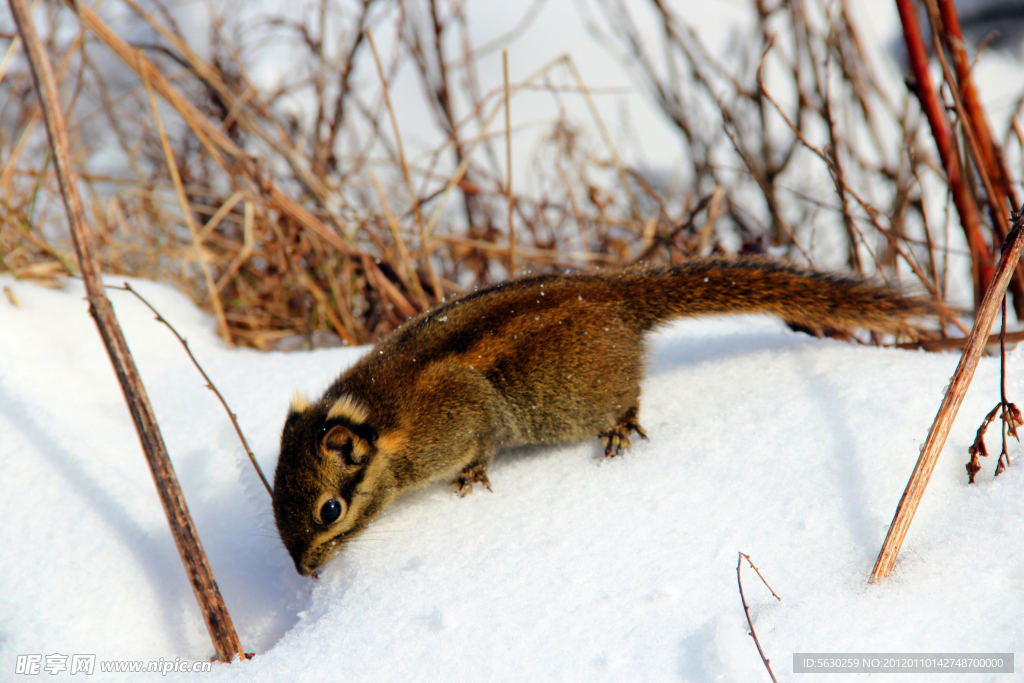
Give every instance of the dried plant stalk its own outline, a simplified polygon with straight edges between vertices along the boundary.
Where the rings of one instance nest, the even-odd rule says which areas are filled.
[[[930,181],[943,172],[919,140],[909,96],[879,87],[843,2],[750,3],[755,23],[738,48],[717,60],[668,4],[588,0],[617,19],[606,28],[635,58],[656,99],[677,126],[682,143],[683,186],[648,169],[632,167],[615,144],[633,146],[628,125],[616,132],[600,118],[596,105],[607,90],[584,83],[570,56],[558,57],[518,82],[481,84],[476,59],[507,39],[479,48],[469,40],[467,6],[437,3],[357,1],[355,13],[338,11],[329,3],[304,19],[257,15],[255,33],[308,52],[281,87],[264,87],[247,72],[248,37],[231,15],[215,16],[210,45],[199,50],[196,40],[133,0],[131,20],[146,24],[156,37],[143,58],[88,7],[65,2],[79,14],[51,12],[55,20],[84,25],[81,37],[107,46],[144,82],[121,93],[83,49],[72,52],[55,36],[51,50],[80,58],[83,67],[61,87],[86,92],[91,109],[70,122],[81,131],[103,118],[114,135],[83,137],[82,150],[98,139],[116,139],[127,159],[128,177],[84,177],[98,236],[97,254],[106,270],[171,282],[211,311],[239,344],[278,349],[325,342],[359,344],[374,341],[441,295],[490,284],[512,272],[628,266],[638,261],[671,264],[702,253],[785,250],[789,257],[812,265],[824,255],[815,231],[835,233],[850,268],[897,281],[908,269],[930,292],[945,293],[947,274],[967,261],[950,261],[950,241],[930,232],[923,212],[936,200]],[[43,236],[53,213],[34,210],[56,192],[30,127],[32,101],[16,88],[20,65],[13,59],[0,89],[17,112],[21,141],[0,177],[0,267],[18,276],[53,272],[64,246]],[[509,182],[511,121],[499,132],[494,125],[522,92],[547,93],[558,112],[548,121],[523,123],[543,131],[524,170],[530,181],[516,191]],[[397,130],[389,88],[406,64],[417,77],[441,142],[431,149]],[[172,192],[164,171],[167,156],[146,106],[145,81],[171,108],[161,109],[183,192]],[[664,31],[665,51],[651,50],[628,16],[646,10]],[[373,55],[369,34],[393,28],[390,54]],[[804,163],[829,175],[834,192],[816,189]],[[543,0],[537,0],[506,39],[519,35]],[[204,223],[193,238],[187,214]],[[199,243],[205,269],[191,266]],[[458,43],[451,32],[461,32],[461,54],[447,54]],[[293,116],[295,100],[314,105]],[[176,194],[186,196],[188,210],[172,202]],[[903,140],[890,143],[892,125]]]
[[[228,662],[244,654],[192,521],[143,385],[110,303],[105,294],[99,269],[91,253],[89,231],[84,219],[84,210],[77,188],[77,178],[72,166],[69,141],[55,81],[48,57],[32,22],[26,0],[8,0],[27,53],[40,101],[74,243],[92,314],[108,352],[131,412],[181,558],[185,567],[219,659]]]
[[[188,203],[174,156],[169,143],[149,80],[145,77],[145,69],[140,69],[163,150],[166,157],[168,171],[181,205],[182,213],[191,235],[196,252],[196,257],[200,263],[211,300],[225,344],[229,349],[233,348],[231,333],[225,317],[222,302],[211,273],[210,265],[192,215],[192,211]],[[211,222],[218,217],[216,213]]]
[[[400,166],[410,195],[419,232],[424,264],[428,272],[435,301],[441,301],[444,297],[440,282],[430,258],[430,248],[418,199],[411,178],[408,164],[406,160],[399,129],[389,95],[388,86],[377,50],[370,30],[366,28],[366,35],[372,51],[377,69],[381,81],[386,107],[388,111],[397,146]]]
[[[971,457],[966,467],[971,485],[975,482],[975,478],[981,467],[978,456],[987,457],[988,452],[984,439],[987,429],[998,412],[1001,420],[1001,450],[994,476],[1001,474],[1009,464],[1009,455],[1007,447],[1007,435],[1012,436],[1020,441],[1017,429],[1024,424],[1024,420],[1018,407],[1006,399],[1006,351],[1005,347],[1006,309],[1006,301],[1005,296],[1002,302],[1002,323],[999,337],[1000,349],[1000,401],[986,416],[976,433],[975,441],[967,451]]]
[[[891,571],[954,420],[972,379],[992,325],[1024,247],[1024,206],[1020,213],[1014,214],[1014,224],[1009,233],[1002,257],[996,269],[992,283],[985,295],[963,353],[921,451],[920,456],[899,504],[871,575],[872,582],[886,577]]]

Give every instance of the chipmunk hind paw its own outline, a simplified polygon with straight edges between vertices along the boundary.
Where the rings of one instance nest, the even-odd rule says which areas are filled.
[[[644,440],[648,440],[648,435],[638,422],[638,408],[634,407],[628,410],[614,427],[598,434],[604,446],[605,457],[615,457],[621,454],[624,449],[628,449],[632,446],[629,436],[629,432],[634,432]]]
[[[480,484],[490,492],[492,489],[487,474],[486,466],[475,462],[460,472],[452,482],[453,490],[460,497],[464,497],[472,492],[473,484]]]

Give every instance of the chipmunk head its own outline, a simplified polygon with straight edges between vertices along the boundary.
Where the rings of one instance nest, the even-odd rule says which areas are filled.
[[[391,500],[392,487],[382,486],[381,477],[387,475],[381,458],[377,458],[377,433],[369,423],[369,409],[350,395],[328,396],[313,404],[298,393],[293,400],[283,429],[280,454],[274,480],[273,509],[278,531],[300,574],[309,575],[328,561],[346,543],[361,532],[365,527]]]

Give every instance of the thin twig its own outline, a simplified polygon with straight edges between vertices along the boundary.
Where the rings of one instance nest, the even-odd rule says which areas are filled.
[[[238,105],[245,100],[237,96],[224,82],[218,69],[201,59],[180,37],[157,21],[134,0],[124,0],[128,5],[178,51],[182,54],[196,74],[209,87],[231,108],[231,114],[241,125],[258,136],[285,158],[289,165],[305,186],[315,194],[322,205],[327,205],[326,198],[329,192],[324,184],[313,172],[300,162],[296,155],[281,141],[287,138],[283,130],[278,128],[276,137],[269,132],[247,111]],[[128,63],[127,57],[112,40],[121,42],[100,19],[90,12],[80,12],[84,24]],[[204,129],[196,131],[202,140],[204,131],[221,147],[224,137],[219,128],[213,128],[217,135],[213,135],[204,122],[195,120]],[[179,108],[177,103],[162,91],[158,82],[154,81],[157,91],[173,106],[179,109],[191,126],[195,127],[189,116]],[[223,148],[230,156],[241,159],[234,149]],[[64,0],[67,5],[78,6],[77,0]]]
[[[886,237],[892,249],[901,256],[921,283],[938,299],[940,298],[936,284],[931,281],[915,261],[899,243],[891,231],[883,227],[878,219],[878,212],[850,187],[846,185],[846,191],[863,209],[872,225],[880,234]],[[762,90],[767,100],[772,104],[800,142],[826,164],[830,166],[831,162],[822,150],[810,143],[802,133],[798,130],[768,91],[764,89],[762,84]],[[955,318],[951,318],[951,322],[967,334],[966,328]]]
[[[201,242],[171,147],[159,111],[152,87],[144,69],[139,68],[139,72],[142,76],[157,130],[166,159],[168,171],[179,200],[183,216],[192,238],[197,258],[201,266],[211,300],[226,346],[230,349],[234,346],[221,299],[212,275],[208,258]]]
[[[244,204],[243,235],[243,244],[242,248],[217,282],[217,291],[221,292],[247,260],[252,256],[255,246],[254,223],[254,207],[253,202],[246,200]],[[233,197],[240,194],[236,193]]]
[[[245,194],[240,191],[236,191],[225,201],[207,221],[203,226],[199,233],[199,237],[200,241],[206,240],[216,228],[231,212],[237,204],[245,198]]]
[[[451,193],[460,183],[468,170],[472,155],[477,146],[489,140],[489,128],[503,108],[501,99],[486,117],[481,116],[480,131],[475,140],[470,143],[469,148],[455,172],[448,181],[443,191],[439,193],[441,197],[429,219],[426,226],[426,235],[431,236]],[[534,81],[569,59],[567,55],[562,55],[552,60],[535,71],[510,90],[511,96],[526,88]],[[478,106],[483,107],[483,102]]]
[[[612,158],[612,162],[616,169],[623,187],[629,199],[632,213],[634,220],[639,221],[641,216],[639,205],[634,191],[628,179],[628,175],[605,124],[599,113],[590,91],[582,75],[571,56],[566,56],[565,63],[580,90],[589,109],[592,117]]]
[[[921,349],[931,352],[944,351],[963,348],[968,341],[969,337],[948,337],[946,338],[894,344],[895,348],[912,350]],[[1008,332],[1009,333],[990,334],[984,342],[985,346],[991,346],[1002,342],[1017,343],[1024,342],[1024,331]]]
[[[741,568],[743,559],[746,559],[750,565],[758,575],[775,598],[781,602],[781,598],[770,588],[757,568],[753,564],[749,556],[740,551],[736,570],[740,596],[748,624],[750,628],[749,634],[753,638],[759,654],[773,682],[777,682],[770,666],[770,660],[766,658],[760,644],[751,619],[748,606],[745,600],[741,577]]]
[[[1007,427],[1008,403],[1006,395],[1006,356],[1005,341],[1007,297],[1004,292],[1001,308],[1000,353],[1000,405],[1003,418],[1001,422],[1001,452],[995,475],[999,475],[1005,467],[1004,458],[1008,460],[1007,441]]]
[[[710,239],[713,232],[715,224],[720,214],[721,206],[723,200],[725,196],[725,191],[723,187],[717,186],[712,194],[710,203],[708,207],[707,218],[705,224],[698,233],[698,253],[702,256],[706,256],[710,254]]]
[[[388,203],[386,197],[374,171],[370,168],[369,175],[385,215],[385,219],[392,233],[398,253],[398,272],[423,309],[429,308],[429,303],[417,277],[414,272],[410,272],[409,264],[410,260],[406,245],[401,233],[401,228]]]
[[[90,31],[141,77],[150,81],[157,94],[178,111],[214,159],[224,168],[225,163],[219,152],[224,152],[236,162],[238,169],[252,185],[263,193],[276,208],[325,240],[340,251],[351,256],[363,256],[362,251],[345,241],[333,230],[306,208],[284,193],[269,175],[261,170],[255,160],[232,140],[221,128],[206,117],[172,85],[168,79],[147,59],[135,51],[87,6],[71,0],[63,1],[77,13],[84,27]],[[314,191],[317,186],[315,177],[309,179],[308,174],[302,176],[304,180],[313,183]]]
[[[988,453],[984,439],[987,429],[998,413],[1002,403],[997,403],[995,407],[988,413],[977,430],[975,440],[969,448],[967,453],[971,456],[966,468],[969,478],[968,483],[974,484],[976,475],[981,469],[980,462],[978,456],[988,457]]]
[[[510,101],[508,67],[508,51],[503,49],[503,64],[505,104],[506,142],[507,169],[506,174],[507,178],[506,183],[507,200],[508,204],[509,276],[515,276],[515,239],[513,222],[514,204],[512,189],[512,156],[510,110]]]
[[[444,297],[440,281],[431,261],[430,247],[428,242],[423,219],[417,195],[411,179],[409,168],[406,160],[400,132],[391,102],[387,82],[371,31],[368,27],[366,31],[367,39],[372,51],[380,80],[386,107],[389,113],[399,157],[399,161],[411,199],[419,232],[424,263],[427,270],[434,296],[436,301],[441,301]]]
[[[163,323],[181,343],[190,359],[206,382],[206,387],[214,393],[224,408],[249,458],[268,494],[272,496],[272,489],[245,437],[237,420],[237,415],[233,413],[223,396],[199,363],[192,352],[186,339],[182,337],[171,323],[145,298],[126,281],[123,286],[107,285],[107,289],[116,289],[129,292],[139,299],[144,305],[152,311],[157,322]]]

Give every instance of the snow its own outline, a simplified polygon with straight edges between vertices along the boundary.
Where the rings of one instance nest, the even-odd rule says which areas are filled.
[[[1011,652],[1024,650],[1024,497],[1024,472],[1016,464],[994,480],[990,460],[975,486],[966,484],[966,451],[982,418],[998,398],[998,358],[983,359],[890,580],[870,586],[866,580],[958,356],[869,348],[793,333],[775,319],[751,316],[681,321],[652,336],[641,418],[651,438],[617,459],[603,459],[599,442],[501,453],[489,475],[494,488],[460,499],[442,484],[405,497],[312,580],[299,577],[275,532],[269,501],[219,405],[168,330],[126,292],[110,291],[207,553],[245,649],[258,657],[198,674],[170,674],[177,680],[651,681],[767,680],[749,635],[736,584],[737,552],[747,552],[783,601],[776,602],[748,568],[742,577],[755,628],[779,680],[792,679],[793,652]],[[11,680],[18,654],[96,654],[98,660],[206,660],[213,652],[157,499],[134,429],[77,280],[56,291],[1,276],[22,306],[0,305],[0,512],[5,536],[0,561],[0,679]],[[280,430],[293,389],[315,394],[367,349],[336,349],[286,354],[224,349],[212,322],[181,294],[157,284],[132,282],[184,336],[235,412],[266,473],[273,472]],[[1008,394],[1021,399],[1024,356],[1015,351],[1008,359]],[[100,673],[98,664],[93,680],[129,680],[128,674]],[[956,680],[995,680],[992,675],[961,675]],[[995,427],[989,449],[999,452]]]

